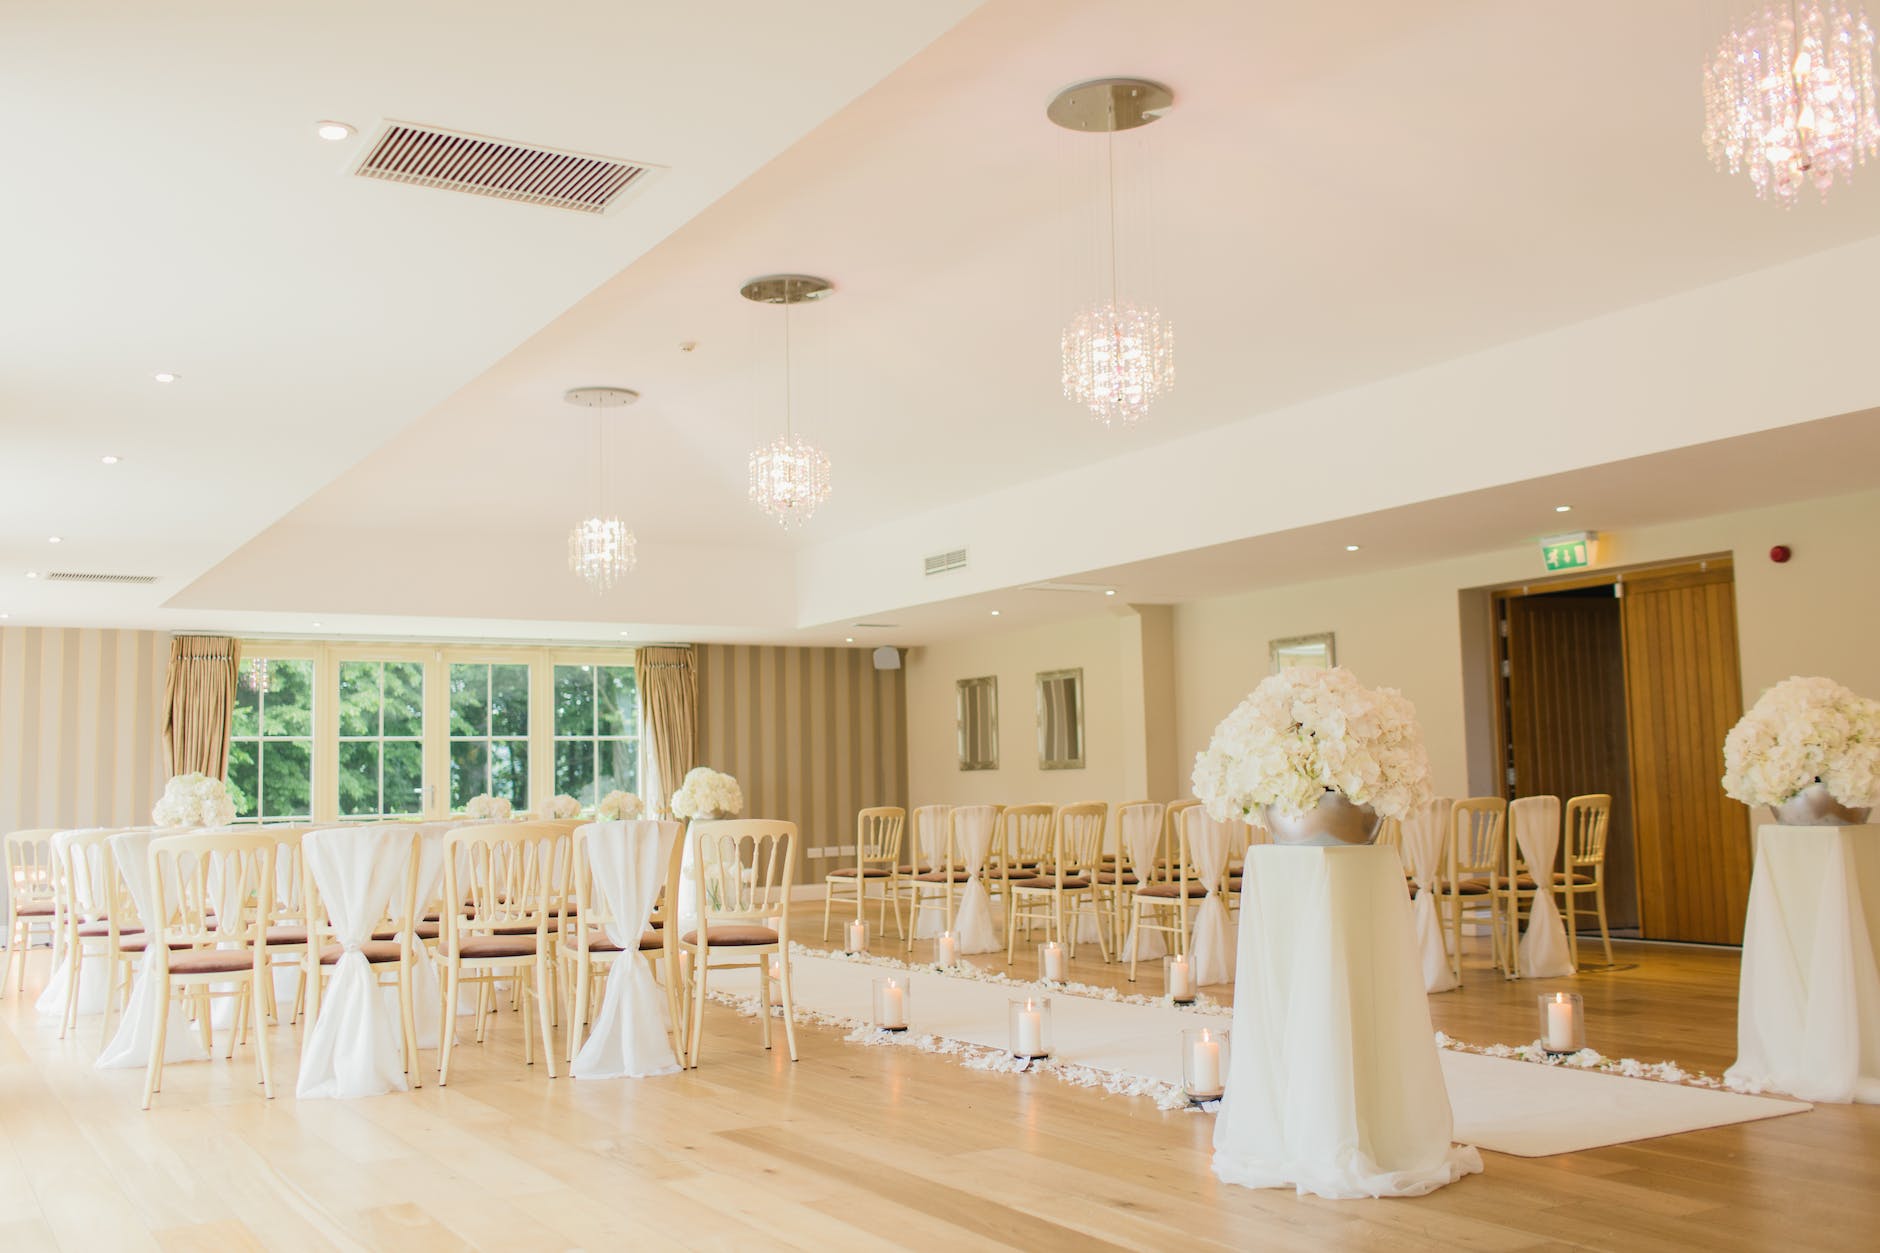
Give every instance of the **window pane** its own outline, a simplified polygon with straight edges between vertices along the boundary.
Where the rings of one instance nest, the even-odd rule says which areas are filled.
[[[262,700],[262,734],[269,736],[309,736],[312,730],[313,664],[311,660],[273,660],[268,664],[270,685]],[[264,813],[290,812],[275,809],[264,797]]]
[[[599,742],[600,766],[600,779],[598,785],[601,794],[614,790],[637,792],[639,784],[638,771],[638,742],[630,740],[604,740]]]
[[[458,810],[471,799],[487,791],[487,749],[484,741],[456,741],[451,744],[451,807]]]
[[[529,730],[528,719],[528,699],[529,667],[525,664],[489,666],[491,674],[490,721],[488,733],[494,736],[526,736]]]
[[[342,741],[339,745],[339,812],[344,816],[374,815],[382,812],[379,800],[379,772],[380,746],[376,740]]]
[[[598,734],[605,736],[638,736],[637,686],[635,670],[631,667],[606,666],[599,668],[598,682],[599,694],[598,698],[599,710]]]
[[[375,736],[379,734],[380,695],[379,691],[380,665],[375,662],[346,662],[341,664],[339,674],[339,735],[344,736]]]
[[[509,798],[516,808],[528,808],[528,740],[492,740],[489,744],[491,783],[490,794]]]
[[[587,666],[555,666],[554,673],[555,734],[559,736],[587,736],[594,734],[593,717],[593,679],[592,668]]]
[[[231,741],[227,784],[239,818],[251,818],[257,815],[258,790],[257,745],[254,741]]]
[[[383,734],[387,736],[423,736],[423,665],[419,662],[386,662],[384,666]]]
[[[254,737],[259,734],[260,720],[260,697],[250,681],[250,671],[244,666],[236,686],[236,694],[231,733],[234,737]],[[252,800],[252,790],[249,794]]]
[[[574,740],[558,740],[555,745],[555,783],[557,793],[574,796],[586,804],[591,804],[598,800],[593,790],[593,741],[588,739]]]
[[[451,702],[451,736],[488,734],[488,696],[489,666],[473,664],[453,664],[450,668]],[[480,788],[470,794],[476,795]]]
[[[261,814],[264,818],[306,816],[311,813],[311,741],[304,739],[266,741],[263,746],[262,763]]]
[[[417,814],[423,812],[422,775],[422,749],[420,741],[388,741],[383,746],[383,812],[389,815]]]

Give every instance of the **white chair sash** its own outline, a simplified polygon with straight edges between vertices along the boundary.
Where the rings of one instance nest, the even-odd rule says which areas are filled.
[[[954,922],[961,954],[975,954],[998,951],[1004,947],[993,924],[990,897],[982,878],[999,815],[992,805],[975,805],[955,808],[952,812],[956,842],[955,852],[968,879],[961,894],[959,911]]]
[[[1241,823],[1214,821],[1199,805],[1183,811],[1188,851],[1195,864],[1190,875],[1208,889],[1196,913],[1190,954],[1198,985],[1229,983],[1233,980],[1235,961],[1234,931],[1221,892],[1226,866],[1231,854],[1231,846],[1240,833]]]
[[[1120,841],[1140,883],[1147,882],[1154,872],[1166,811],[1163,806],[1124,808],[1118,815]],[[1133,924],[1119,960],[1145,960],[1165,956],[1166,946],[1160,932],[1151,930],[1137,933]],[[1119,864],[1117,868],[1119,879],[1117,891],[1128,899],[1129,886],[1119,882],[1123,867]]]
[[[1458,987],[1447,951],[1441,916],[1437,904],[1435,889],[1442,874],[1447,837],[1452,823],[1455,800],[1439,796],[1419,807],[1402,820],[1401,856],[1405,859],[1418,890],[1412,911],[1425,991],[1433,994]]]
[[[655,1076],[679,1071],[667,1032],[666,1004],[654,976],[638,953],[639,938],[647,930],[680,825],[670,821],[637,820],[588,824],[583,828],[594,893],[607,909],[606,937],[620,950],[613,958],[603,998],[589,1034],[571,1065],[570,1074],[579,1079]]]
[[[318,889],[320,903],[331,922],[335,940],[344,948],[320,997],[319,1013],[303,1047],[296,1091],[298,1098],[354,1098],[407,1090],[397,998],[381,988],[362,950],[407,876],[413,832],[409,825],[387,824],[311,831],[302,836],[301,853]]]
[[[1528,923],[1520,942],[1518,953],[1520,974],[1526,978],[1563,976],[1575,973],[1565,927],[1554,900],[1552,880],[1561,831],[1561,800],[1555,796],[1537,796],[1518,799],[1509,804],[1509,817],[1522,858],[1538,888],[1531,905]]]
[[[129,831],[109,838],[113,860],[135,904],[149,940],[134,976],[128,1003],[118,1029],[95,1063],[98,1068],[141,1068],[148,1064],[164,990],[151,975],[158,961],[156,945],[163,942],[165,925],[178,904],[174,892],[166,892],[166,901],[157,903],[147,864],[150,842],[162,835],[187,833],[185,828]],[[207,1054],[184,1013],[168,1014],[164,1064],[207,1059]]]
[[[911,862],[917,870],[940,868],[945,856],[946,825],[949,811],[943,807],[915,810],[914,853]],[[935,938],[945,928],[945,919],[932,910],[917,911],[915,938],[920,939]],[[935,885],[917,884],[917,890],[923,898],[938,895],[943,889]]]

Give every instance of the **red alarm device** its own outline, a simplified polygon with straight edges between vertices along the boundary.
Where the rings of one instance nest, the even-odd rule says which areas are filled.
[[[1773,562],[1780,564],[1788,562],[1793,554],[1788,545],[1775,545],[1770,551],[1769,556]]]

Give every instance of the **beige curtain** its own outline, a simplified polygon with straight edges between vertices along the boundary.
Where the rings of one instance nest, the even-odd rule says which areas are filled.
[[[162,736],[166,772],[171,776],[199,771],[213,779],[224,779],[228,762],[229,735],[239,663],[239,641],[224,637],[177,636],[173,639],[164,701],[165,717]]]
[[[637,650],[635,661],[644,722],[644,740],[650,744],[657,791],[651,798],[653,806],[663,813],[671,796],[696,763],[697,727],[697,680],[692,649],[688,647],[647,647]]]

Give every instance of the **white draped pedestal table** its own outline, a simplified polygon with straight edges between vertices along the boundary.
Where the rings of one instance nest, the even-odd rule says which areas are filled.
[[[1880,1103],[1880,825],[1837,827],[1765,825],[1759,829],[1742,952],[1737,1060],[1727,1074],[1732,1081],[1759,1085],[1818,1102]]]
[[[581,828],[592,875],[593,895],[604,908],[606,938],[615,946],[603,998],[590,1032],[571,1064],[570,1073],[577,1079],[640,1077],[676,1073],[679,1069],[667,1032],[666,1005],[654,976],[638,952],[641,936],[648,928],[675,841],[681,836],[677,821],[636,820],[594,823]]]
[[[1215,1131],[1213,1170],[1225,1182],[1254,1187],[1287,1187],[1334,1199],[1423,1195],[1482,1168],[1475,1149],[1452,1145],[1453,1116],[1434,1039],[1399,856],[1388,846],[1324,848],[1268,845],[1249,849],[1243,890],[1230,1071]]]

